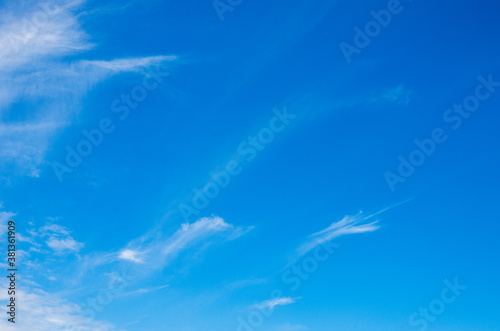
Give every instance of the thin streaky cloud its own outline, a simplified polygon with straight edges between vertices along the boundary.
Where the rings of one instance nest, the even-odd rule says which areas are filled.
[[[155,268],[162,267],[183,251],[203,242],[219,239],[226,241],[231,241],[245,234],[253,228],[251,227],[234,226],[225,222],[222,218],[215,216],[202,218],[192,223],[187,223],[181,224],[180,228],[171,235],[166,237],[156,235],[152,233],[147,234],[134,241],[119,253],[118,258],[130,262],[138,263],[147,262],[151,268]],[[208,248],[208,245],[203,246]]]
[[[151,288],[143,288],[127,292],[123,293],[117,295],[117,297],[135,295],[140,295],[145,294],[163,289],[169,287],[169,285],[162,285],[164,286],[159,286]]]
[[[312,234],[308,236],[304,243],[303,243],[296,249],[293,261],[297,260],[299,258],[315,248],[317,246],[330,241],[335,238],[345,235],[351,234],[373,232],[380,228],[377,224],[378,220],[370,223],[365,223],[365,218],[363,218],[361,213],[354,216],[347,215],[341,220],[333,223],[328,227],[323,230]]]
[[[78,305],[63,298],[53,293],[48,293],[42,290],[35,288],[17,291],[16,296],[23,302],[22,307],[22,318],[16,319],[16,324],[8,322],[6,318],[0,319],[0,329],[3,331],[24,331],[43,330],[64,331],[68,330],[68,326],[74,326],[79,330],[98,330],[105,331],[118,330],[111,323],[95,320],[81,315],[81,309]],[[4,301],[8,299],[7,291],[0,291],[0,301]],[[5,280],[0,283],[0,289],[7,288]]]
[[[307,238],[296,250],[294,255],[290,263],[294,262],[299,258],[315,248],[319,245],[330,241],[335,238],[345,235],[352,234],[373,232],[379,229],[378,220],[368,223],[365,221],[406,203],[414,199],[413,197],[400,202],[399,202],[367,216],[363,216],[362,212],[352,216],[347,214],[342,220],[333,223],[326,228],[310,235]]]
[[[298,297],[299,298],[284,297],[280,297],[282,298],[278,298],[267,300],[255,305],[256,309],[262,309],[271,310],[275,308],[277,306],[282,306],[289,305],[294,303],[298,300],[302,298]]]
[[[416,197],[412,197],[407,199],[392,205],[383,209],[368,216],[364,217],[365,220],[380,214],[406,203],[411,201]]]
[[[82,0],[50,3],[50,9],[44,4],[34,1],[25,1],[21,3],[3,4],[0,16],[0,43],[4,46],[0,50],[0,154],[1,158],[0,167],[24,176],[39,177],[42,165],[47,163],[45,159],[47,152],[63,130],[74,123],[81,109],[80,100],[99,83],[115,75],[124,73],[147,74],[150,67],[163,67],[166,63],[176,60],[176,56],[164,55],[97,60],[75,59],[73,57],[98,47],[84,28],[79,17],[86,2]],[[37,109],[28,112],[22,121],[12,110],[13,104],[37,102]],[[34,17],[41,13],[49,16],[43,24],[33,25]]]

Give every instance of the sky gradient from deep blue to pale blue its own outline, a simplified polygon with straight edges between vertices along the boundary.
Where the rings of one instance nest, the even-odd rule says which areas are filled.
[[[10,217],[17,222],[19,265],[18,323],[13,327],[2,310],[1,330],[67,330],[68,325],[88,330],[250,331],[238,327],[259,307],[270,303],[272,290],[282,292],[271,313],[254,330],[367,330],[420,330],[410,322],[410,316],[440,297],[447,279],[468,287],[428,325],[427,330],[499,330],[499,217],[495,211],[499,203],[500,86],[480,89],[489,96],[455,128],[445,112],[475,93],[482,78],[500,82],[499,5],[496,1],[401,1],[399,13],[347,62],[339,45],[343,42],[354,46],[355,28],[374,20],[369,11],[386,9],[389,1],[243,1],[219,17],[211,1],[146,1],[77,1],[55,15],[18,49],[0,51],[0,134],[1,246],[7,246],[4,226]],[[312,235],[326,229],[323,244],[340,244],[295,290],[282,278],[288,267],[298,265],[314,254],[304,249],[309,243],[320,248]],[[106,117],[114,127],[79,165],[59,179],[53,167],[66,163],[67,147],[74,149],[85,137],[81,130],[95,130]],[[399,155],[407,160],[419,141],[430,138],[435,129],[442,129],[447,138],[406,178],[390,187],[387,172],[398,175]],[[232,159],[241,170],[197,214],[181,213],[182,206],[193,207],[194,191],[213,184],[210,173],[222,171]],[[24,19],[41,10],[38,2],[26,1],[24,5],[2,2],[0,37],[4,44],[9,33],[19,33]],[[155,73],[162,73],[161,83],[122,120],[113,103]],[[110,280],[122,276],[125,269],[130,279],[95,316],[81,315],[89,300],[107,289]],[[291,115],[288,123],[250,159],[249,138],[270,127],[271,119],[285,110]],[[3,282],[0,298],[3,308],[8,297]],[[344,219],[340,233],[328,227]]]

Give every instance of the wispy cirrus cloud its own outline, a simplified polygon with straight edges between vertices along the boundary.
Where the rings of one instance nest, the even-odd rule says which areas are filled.
[[[23,236],[26,243],[45,242],[46,246],[42,251],[35,253],[39,256],[55,253],[50,259],[40,260],[45,270],[57,266],[57,276],[67,277],[68,271],[72,278],[78,280],[73,285],[77,285],[89,293],[99,293],[98,291],[107,286],[102,282],[97,283],[92,277],[90,284],[74,275],[74,267],[58,268],[61,262],[69,263],[73,266],[80,265],[89,259],[94,262],[94,258],[101,259],[99,263],[84,267],[86,271],[92,270],[96,271],[95,267],[99,267],[99,272],[112,278],[127,277],[127,281],[122,283],[132,286],[137,283],[142,273],[125,267],[122,275],[116,275],[117,266],[116,262],[121,261],[143,266],[142,262],[147,262],[150,271],[158,267],[163,267],[184,251],[189,250],[200,252],[215,243],[233,240],[250,231],[253,227],[245,227],[235,226],[226,222],[222,218],[213,216],[201,219],[195,222],[182,224],[178,230],[168,236],[154,235],[158,231],[153,231],[140,238],[118,253],[109,253],[79,257],[72,261],[67,259],[68,254],[58,254],[59,252],[76,253],[82,245],[71,237],[71,231],[67,228],[56,223],[52,218],[50,223],[27,231],[28,235]],[[119,329],[112,324],[82,315],[83,306],[74,304],[75,290],[66,290],[62,292],[44,290],[44,283],[36,284],[29,282],[24,282],[23,287],[16,297],[23,301],[22,312],[23,320],[16,324],[15,330],[30,331],[36,326],[41,330],[54,330],[59,331],[66,330],[66,326],[72,326],[79,330],[115,330]],[[115,298],[149,294],[164,289],[169,285],[163,285],[154,287],[142,287],[127,291],[116,293]],[[286,298],[274,303],[269,303],[273,308],[278,305],[290,304]],[[2,320],[0,326],[2,330],[14,330],[8,323]],[[25,263],[27,276],[29,271],[40,270],[38,266],[29,266]],[[4,220],[14,215],[14,213],[0,213],[0,219]],[[0,304],[6,300],[5,291],[1,291],[5,296],[0,296]],[[5,288],[5,281],[1,281],[0,287]],[[59,278],[49,277],[54,280]],[[124,266],[129,264],[120,264]]]
[[[91,35],[83,29],[82,18],[92,18],[92,14],[84,10],[85,0],[76,0],[41,3],[35,0],[4,4],[0,10],[0,42],[3,46],[0,51],[0,170],[7,173],[35,177],[40,176],[40,167],[44,162],[45,155],[62,130],[73,123],[81,110],[80,99],[101,82],[115,75],[126,73],[146,73],[150,67],[164,66],[168,63],[174,61],[177,57],[165,55],[109,59],[105,60],[94,59],[90,60],[81,59],[81,54],[98,46],[91,42]]]
[[[308,236],[304,241],[295,251],[293,255],[292,261],[296,261],[300,257],[304,255],[318,246],[338,237],[351,234],[367,233],[376,231],[380,228],[378,220],[370,222],[369,220],[383,213],[408,202],[414,199],[413,197],[389,206],[369,215],[365,216],[361,212],[354,216],[346,215],[342,220],[332,223],[331,225],[324,229]]]
[[[66,331],[68,326],[77,326],[76,330],[99,330],[106,331],[117,330],[113,325],[107,322],[95,320],[81,315],[81,308],[76,304],[62,298],[58,295],[54,293],[48,293],[40,289],[34,288],[28,288],[24,285],[24,289],[16,291],[16,300],[22,301],[22,306],[18,307],[18,312],[23,318],[16,317],[16,324],[8,322],[6,318],[0,318],[0,329],[6,331],[28,331],[43,330]],[[5,281],[2,281],[0,295],[0,301],[2,304],[2,313],[3,317],[8,316],[5,309],[7,300],[9,300],[6,288],[8,287]]]
[[[90,37],[83,29],[77,15],[79,9],[85,1],[81,0],[74,0],[70,1],[50,1],[43,3],[36,1],[27,1],[4,4],[0,18],[0,41],[3,46],[0,51],[0,70],[7,72],[15,71],[35,61],[45,60],[50,57],[67,55],[90,49],[95,46],[89,41]]]
[[[118,297],[122,296],[139,295],[145,294],[153,292],[169,287],[169,285],[161,285],[163,286],[159,286],[150,288],[142,288],[128,292],[123,293],[118,295]]]
[[[344,235],[360,233],[372,232],[379,229],[378,221],[370,222],[366,222],[367,218],[360,214],[353,216],[346,215],[342,220],[333,223],[326,228],[318,232],[309,235],[305,241],[295,250],[295,259],[296,259],[304,255],[318,246],[333,239]]]
[[[390,88],[380,91],[378,91],[376,95],[371,98],[371,102],[386,102],[396,104],[400,104],[407,105],[410,101],[410,96],[413,92],[407,88],[403,85],[399,85],[392,88]]]
[[[27,230],[28,235],[21,233],[16,233],[18,241],[29,243],[31,246],[29,250],[30,252],[41,253],[47,253],[49,252],[58,254],[73,253],[77,253],[84,247],[83,243],[79,242],[72,237],[70,232],[67,228],[54,223],[49,223],[37,229],[35,228]],[[11,213],[7,213],[8,218],[16,214]],[[45,243],[46,247],[42,248],[43,243]],[[0,220],[1,218],[1,212],[0,214]],[[50,250],[46,249],[50,247]]]
[[[255,305],[255,308],[260,309],[272,310],[273,309],[277,306],[282,306],[289,305],[294,303],[301,298],[281,297],[282,298],[278,298],[267,300]]]
[[[73,301],[69,300],[55,290],[50,292],[45,289],[46,285],[45,278],[56,282],[57,278],[51,275],[53,269],[70,262],[66,253],[75,253],[84,245],[71,238],[71,231],[64,227],[54,223],[50,223],[40,227],[29,230],[27,235],[16,232],[16,237],[21,244],[16,253],[16,261],[23,266],[22,274],[17,274],[16,293],[16,302],[23,304],[16,304],[17,311],[16,324],[7,321],[7,303],[10,299],[7,289],[11,281],[4,277],[0,281],[0,311],[5,318],[0,318],[0,330],[11,331],[26,331],[43,330],[68,331],[67,326],[74,325],[79,330],[101,330],[105,331],[118,330],[112,324],[86,317],[81,314],[81,307]],[[0,241],[7,237],[3,225],[17,214],[13,212],[0,211]],[[46,246],[42,249],[38,249],[32,254],[37,254],[36,263],[32,262],[33,259],[28,252],[19,249],[20,247],[34,245],[29,248],[41,247],[45,241]],[[60,291],[62,280],[56,285]]]
[[[130,262],[139,263],[147,262],[151,267],[159,267],[163,266],[183,251],[203,243],[208,244],[203,247],[208,247],[210,243],[219,240],[229,241],[237,238],[245,234],[253,228],[251,227],[237,227],[225,222],[222,218],[215,216],[202,218],[192,223],[185,223],[170,236],[164,237],[155,235],[156,231],[149,233],[134,241],[118,253],[118,259],[126,260]]]

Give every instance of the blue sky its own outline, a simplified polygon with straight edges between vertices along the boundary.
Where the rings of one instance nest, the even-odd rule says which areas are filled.
[[[499,166],[500,48],[497,37],[499,4],[494,1],[319,1],[203,1],[44,1],[1,2],[0,21],[0,221],[0,244],[7,246],[7,221],[14,218],[17,228],[18,280],[16,325],[8,322],[4,311],[0,323],[1,330],[203,330],[226,331],[276,330],[499,330],[498,239]],[[2,310],[8,301],[6,277],[0,282]]]

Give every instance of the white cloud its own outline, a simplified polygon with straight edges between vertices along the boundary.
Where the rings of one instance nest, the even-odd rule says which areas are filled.
[[[40,230],[39,230],[41,234],[53,233],[61,235],[69,235],[69,231],[64,227],[56,224],[49,224],[40,228]]]
[[[136,290],[132,291],[117,295],[118,297],[122,296],[126,296],[139,294],[145,294],[163,289],[167,287],[168,287],[168,285],[164,285],[162,286],[161,286],[150,288],[143,289],[143,288]]]
[[[182,224],[181,229],[176,232],[164,242],[163,254],[166,256],[175,255],[181,250],[186,248],[204,238],[221,233],[234,233],[234,227],[226,222],[220,217],[205,217],[191,224],[187,223]],[[238,229],[235,231],[239,232]]]
[[[147,234],[132,243],[118,254],[118,258],[123,259],[137,263],[147,262],[152,268],[157,267],[161,267],[175,257],[182,251],[208,240],[215,240],[219,238],[226,241],[234,239],[250,231],[253,227],[236,227],[227,223],[220,217],[213,216],[202,218],[190,224],[186,223],[182,224],[180,228],[171,235],[167,237],[161,237],[156,235],[156,231]],[[153,238],[153,240],[148,239]]]
[[[68,261],[58,254],[54,254],[43,262],[43,271],[40,264],[35,264],[26,258],[30,255],[25,250],[18,250],[17,254],[24,268],[22,274],[18,276],[18,287],[16,291],[17,312],[15,325],[7,321],[7,301],[10,297],[7,290],[9,281],[4,276],[0,281],[0,313],[4,317],[0,319],[0,331],[44,331],[48,330],[59,331],[68,331],[67,326],[75,326],[73,330],[90,331],[99,330],[106,331],[117,330],[113,325],[83,316],[78,305],[63,298],[59,293],[47,292],[41,289],[42,286],[32,279],[41,280],[40,275],[44,275],[51,281],[58,280],[50,274],[51,270],[46,263],[52,263],[58,266]],[[23,242],[31,244],[37,239],[48,238],[47,245],[57,252],[74,252],[81,248],[83,244],[76,242],[70,235],[68,229],[56,224],[48,224],[38,229],[30,232],[31,237],[25,237],[17,233],[18,239],[23,238]],[[7,220],[16,214],[9,212],[0,212],[0,225],[6,224]],[[37,270],[35,278],[29,273],[33,267]],[[7,268],[7,266],[0,263],[0,267]],[[60,282],[56,288],[60,289]],[[7,237],[2,234],[2,238]]]
[[[30,246],[30,251],[40,251],[36,248],[37,247],[40,247],[41,245],[37,243],[33,240],[33,238],[25,236],[22,233],[18,232],[17,234],[16,232],[17,241],[22,242],[26,242],[36,247],[31,247]]]
[[[39,177],[39,170],[36,166],[42,163],[44,154],[48,148],[48,144],[58,128],[62,127],[65,124],[54,122],[41,122],[35,123],[20,123],[8,124],[0,123],[0,139],[3,143],[0,143],[0,157],[4,160],[16,160],[16,163],[24,165],[24,171],[30,176],[35,177]]]
[[[370,217],[362,217],[361,213],[355,216],[346,216],[340,221],[334,222],[328,227],[307,237],[305,242],[297,248],[295,259],[305,254],[313,249],[317,246],[340,236],[359,233],[372,232],[378,229],[377,221],[366,223],[366,220]]]
[[[28,1],[5,3],[0,9],[0,96],[0,166],[7,173],[40,177],[40,167],[44,162],[45,155],[60,133],[75,120],[81,108],[79,100],[100,82],[114,75],[122,73],[140,73],[152,66],[159,66],[174,60],[175,56],[155,56],[105,60],[95,60],[75,59],[76,56],[97,46],[90,42],[91,38],[82,27],[82,8],[85,1],[81,0],[69,1],[62,3],[50,2],[49,8],[37,1]],[[23,116],[18,116],[20,107]],[[92,19],[92,14],[84,16]],[[13,107],[16,103],[16,114]]]
[[[80,307],[75,304],[61,298],[57,294],[44,292],[44,291],[37,289],[20,290],[16,291],[16,301],[23,303],[17,307],[16,325],[8,322],[6,316],[6,303],[8,299],[5,282],[3,282],[0,291],[0,297],[2,318],[0,320],[0,329],[4,331],[44,331],[48,330],[55,331],[68,331],[67,326],[75,326],[74,330],[88,331],[95,330],[105,331],[116,330],[110,323],[98,321],[80,315]]]
[[[21,279],[22,286],[25,287],[27,285],[31,286],[32,287],[40,287],[40,285],[34,281],[33,281],[29,279]]]
[[[69,236],[65,238],[60,238],[52,237],[47,241],[46,242],[47,246],[48,246],[57,252],[62,252],[67,251],[78,252],[85,245],[76,241],[70,236]]]
[[[77,241],[70,235],[70,231],[64,227],[54,223],[49,223],[38,229],[32,229],[27,231],[31,236],[26,236],[21,233],[18,233],[18,237],[19,241],[30,243],[32,245],[29,249],[30,252],[43,253],[45,252],[40,249],[41,245],[36,239],[47,238],[44,243],[55,252],[58,253],[78,253],[84,246],[84,244]]]
[[[152,57],[130,58],[120,59],[116,59],[109,61],[96,60],[92,61],[87,61],[85,60],[78,62],[79,70],[88,69],[93,69],[97,71],[103,71],[100,69],[104,69],[108,72],[142,72],[142,68],[148,67],[152,65],[157,65],[167,61],[172,61],[176,59],[176,56],[150,56]]]
[[[24,1],[17,4],[4,5],[0,19],[0,39],[3,46],[0,51],[0,70],[9,72],[36,61],[40,61],[53,56],[63,56],[94,47],[89,41],[89,37],[82,28],[77,16],[77,10],[84,1],[67,1],[58,8],[45,7],[37,1]]]
[[[79,277],[79,272],[73,268],[91,261],[92,266],[82,266],[86,278],[90,269],[97,272],[94,268],[99,264],[103,269],[98,271],[105,275],[109,271],[110,263],[120,260],[132,262],[139,265],[140,261],[148,262],[148,268],[162,267],[180,253],[190,248],[204,249],[217,241],[227,241],[239,237],[252,228],[239,227],[229,224],[219,217],[210,217],[201,219],[190,224],[183,224],[169,236],[156,235],[160,231],[153,231],[140,238],[129,247],[116,253],[99,254],[81,257],[77,261],[71,262],[59,254],[52,254],[49,259],[41,260],[42,265],[37,266],[36,273],[43,272],[49,280],[61,282],[63,278],[71,278],[75,287],[86,290],[103,288],[105,281],[101,279],[89,278],[83,279]],[[66,326],[76,326],[75,330],[89,331],[98,330],[117,330],[114,326],[108,323],[87,318],[81,313],[84,308],[73,303],[71,299],[75,292],[74,287],[61,289],[54,284],[48,285],[44,283],[40,286],[32,282],[23,282],[23,286],[17,297],[23,302],[18,311],[20,318],[14,329],[5,319],[0,319],[0,330],[33,331],[44,330],[66,331]],[[31,230],[25,238],[28,242],[46,242],[47,246],[56,253],[67,252],[76,252],[84,245],[71,238],[71,231],[51,220],[52,222]],[[113,279],[122,278],[127,280],[123,284],[131,286],[139,280],[143,273],[151,270],[140,265],[140,270],[131,271],[125,270],[123,274],[117,275],[115,271],[119,266],[113,265],[112,273],[107,275]],[[153,287],[136,287],[130,291],[117,294],[116,297],[139,295],[144,295],[165,289],[167,285]],[[5,287],[5,281],[0,280],[0,306],[5,307],[6,294]],[[22,263],[26,267],[25,273],[31,271],[30,260]],[[14,215],[13,213],[0,213],[0,219]],[[47,286],[60,290],[60,292],[46,291]],[[65,267],[59,268],[64,262],[73,263]],[[5,315],[5,308],[1,308],[0,311]],[[90,281],[87,286],[83,285],[85,281]],[[120,266],[129,267],[128,263]],[[51,270],[50,266],[54,266],[55,270]],[[282,302],[277,305],[287,304]],[[53,275],[57,275],[57,280]]]
[[[29,250],[31,252],[40,253],[43,252],[39,249],[34,247],[30,247]]]
[[[296,302],[296,301],[301,298],[281,297],[283,298],[277,298],[269,300],[264,301],[256,305],[255,307],[259,309],[263,309],[270,310],[274,309],[274,307],[288,305]]]
[[[141,254],[139,252],[128,249],[125,249],[120,252],[118,257],[121,259],[126,260],[137,263],[144,263],[144,262],[141,258],[137,257]]]

